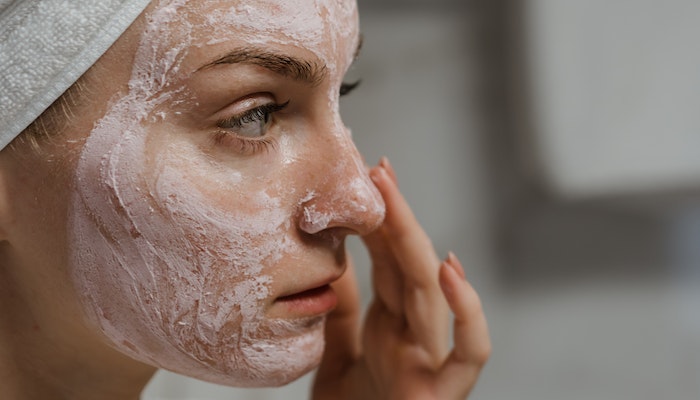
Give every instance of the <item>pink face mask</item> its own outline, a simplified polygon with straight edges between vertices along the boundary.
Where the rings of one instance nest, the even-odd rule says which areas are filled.
[[[164,0],[148,10],[126,94],[115,101],[87,138],[76,171],[70,236],[73,277],[89,317],[118,350],[146,363],[217,383],[239,386],[279,385],[291,381],[316,366],[323,352],[324,311],[307,307],[287,308],[275,299],[336,280],[344,269],[341,241],[347,232],[373,229],[382,221],[384,205],[338,115],[338,87],[357,47],[357,17],[355,1],[206,1]],[[276,53],[289,52],[323,66],[324,82],[297,90],[294,82],[287,84],[288,77],[274,77],[258,65],[220,67],[224,80],[197,86],[198,65],[241,47],[271,49]],[[287,108],[269,119],[237,121],[236,129],[255,132],[264,130],[276,142],[266,150],[243,154],[226,146],[209,128],[221,109],[244,113],[282,96],[290,97]],[[213,99],[228,98],[220,108]]]

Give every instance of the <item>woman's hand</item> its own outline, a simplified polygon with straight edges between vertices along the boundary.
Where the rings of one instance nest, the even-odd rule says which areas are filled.
[[[314,383],[313,399],[434,399],[449,400],[466,398],[476,381],[480,371],[490,355],[490,343],[487,326],[478,296],[466,279],[461,264],[452,253],[442,263],[437,256],[430,240],[422,229],[397,187],[395,174],[387,160],[383,159],[378,166],[370,169],[370,175],[384,198],[387,211],[385,221],[378,230],[363,238],[372,259],[374,297],[361,333],[359,329],[360,311],[356,280],[350,261],[346,273],[334,286],[340,300],[337,308],[329,315],[326,328],[326,350]],[[448,352],[449,309],[454,313],[454,348]]]

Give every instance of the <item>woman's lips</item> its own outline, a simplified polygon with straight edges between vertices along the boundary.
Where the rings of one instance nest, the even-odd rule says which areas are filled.
[[[287,312],[294,315],[303,316],[307,316],[323,314],[330,312],[337,304],[338,299],[336,294],[329,284],[326,284],[321,286],[289,295],[277,298],[275,302],[286,308]]]

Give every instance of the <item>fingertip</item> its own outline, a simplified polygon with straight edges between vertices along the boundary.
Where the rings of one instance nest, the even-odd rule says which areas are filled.
[[[456,320],[461,320],[465,321],[473,319],[475,315],[482,313],[481,305],[481,301],[478,294],[471,285],[447,259],[441,264],[439,280],[441,288],[449,305],[451,310],[455,315]]]
[[[454,252],[450,251],[448,251],[448,255],[446,259],[446,260],[451,262],[458,261]]]
[[[453,269],[461,278],[466,280],[466,277],[463,266],[456,256],[452,251],[450,251],[446,260],[447,262]]]
[[[381,166],[376,166],[372,168],[371,167],[369,174],[370,178],[378,189],[381,191],[383,183],[386,179],[386,173]]]
[[[369,174],[370,178],[375,184],[375,185],[379,184],[380,180],[379,174],[377,170],[378,168],[379,167],[374,167],[369,170]]]
[[[389,160],[387,156],[382,156],[380,160],[379,164],[387,173],[390,178],[394,183],[398,185],[398,182],[396,173],[392,165]]]
[[[381,194],[385,202],[387,209],[391,207],[389,203],[395,202],[396,196],[397,198],[398,189],[386,170],[381,165],[373,168],[370,172],[370,177],[378,190]]]
[[[439,282],[442,290],[449,304],[452,305],[456,290],[456,283],[459,279],[457,274],[447,261],[443,261],[441,264],[439,274]]]

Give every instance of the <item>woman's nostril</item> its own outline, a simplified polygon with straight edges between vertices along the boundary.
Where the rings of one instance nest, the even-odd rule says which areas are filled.
[[[385,212],[384,202],[379,193],[367,176],[363,175],[354,177],[350,182],[336,182],[332,185],[327,186],[325,191],[310,192],[302,199],[299,226],[306,233],[315,234],[331,228],[345,228],[351,233],[363,235],[377,228],[383,220]]]
[[[302,228],[306,233],[313,234],[317,233],[329,227],[333,217],[331,213],[319,211],[316,206],[316,204],[311,204],[303,207],[303,215],[301,225]]]

